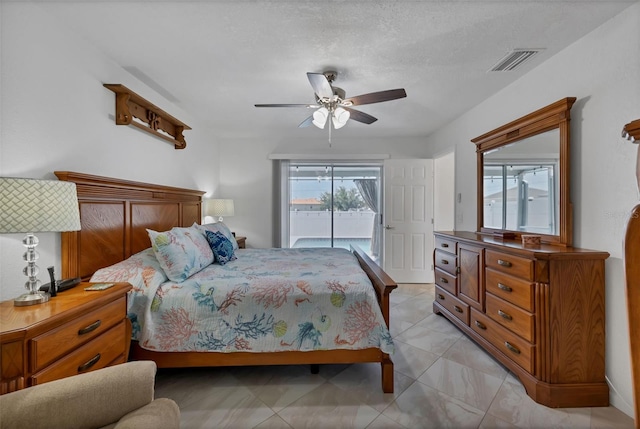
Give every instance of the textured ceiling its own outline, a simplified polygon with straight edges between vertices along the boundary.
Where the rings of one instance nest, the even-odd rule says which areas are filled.
[[[150,86],[159,85],[164,94],[191,115],[207,123],[220,138],[251,138],[267,135],[276,139],[297,139],[326,132],[313,127],[301,129],[296,128],[310,113],[304,109],[257,109],[254,103],[314,103],[314,96],[305,73],[333,69],[339,71],[335,85],[345,89],[347,97],[386,89],[405,88],[408,96],[404,99],[359,107],[365,112],[379,118],[374,124],[367,125],[351,121],[337,133],[350,138],[426,136],[498,91],[631,5],[635,1],[483,1],[134,1],[50,1],[34,2]],[[486,72],[508,52],[518,48],[544,48],[542,52],[514,72]]]

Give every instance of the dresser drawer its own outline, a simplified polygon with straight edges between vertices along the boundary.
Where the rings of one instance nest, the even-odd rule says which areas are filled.
[[[436,267],[435,272],[435,284],[440,287],[444,289],[453,295],[457,295],[457,277],[450,274]]]
[[[124,355],[126,344],[126,330],[125,321],[121,320],[119,324],[79,348],[38,373],[34,374],[31,378],[31,385],[39,384],[74,375],[91,371],[102,368],[114,363],[120,356],[123,362],[127,361]]]
[[[454,254],[457,252],[457,241],[445,238],[439,236],[435,236],[435,249],[440,249],[447,252]]]
[[[469,306],[465,303],[448,293],[442,289],[436,286],[435,291],[435,301],[439,304],[446,309],[457,318],[467,325],[469,325]]]
[[[486,315],[506,328],[510,330],[524,339],[530,342],[534,342],[534,315],[523,310],[489,293],[486,296]]]
[[[471,308],[470,313],[470,326],[474,331],[493,345],[498,349],[506,356],[512,360],[528,372],[534,375],[534,346],[520,338],[514,334],[475,309]]]
[[[508,274],[530,280],[534,280],[534,261],[521,257],[495,251],[487,249],[485,253],[485,264],[486,266]]]
[[[449,274],[456,275],[457,265],[457,258],[455,255],[436,249],[434,254],[435,260],[435,267],[443,270],[449,273]]]
[[[113,326],[124,320],[126,316],[126,297],[123,296],[101,308],[79,317],[61,326],[34,338],[30,341],[32,372],[37,372],[60,357],[75,349],[80,345],[100,335]]]
[[[493,269],[487,268],[485,274],[486,290],[491,293],[530,312],[534,312],[534,284],[530,281],[509,275]]]

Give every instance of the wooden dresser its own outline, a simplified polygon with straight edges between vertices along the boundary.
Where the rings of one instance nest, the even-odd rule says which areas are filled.
[[[62,292],[44,304],[22,307],[15,307],[12,300],[0,303],[0,395],[23,388],[125,362],[128,356],[131,334],[131,325],[126,315],[127,292],[131,289],[130,283],[117,283],[112,287],[103,291],[84,291],[88,283],[81,283],[74,288]]]
[[[433,307],[436,314],[442,314],[510,370],[519,377],[529,396],[537,402],[550,407],[577,407],[608,406],[609,392],[605,377],[605,313],[604,262],[609,253],[567,247],[546,245],[522,246],[521,241],[495,239],[491,236],[470,232],[436,232],[435,237],[434,264],[436,289]]]

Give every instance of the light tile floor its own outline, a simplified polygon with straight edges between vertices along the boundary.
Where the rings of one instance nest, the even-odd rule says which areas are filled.
[[[319,374],[311,374],[307,365],[293,366],[174,369],[159,369],[156,381],[156,397],[170,397],[180,405],[182,428],[285,428],[411,428],[633,428],[633,420],[614,407],[598,408],[551,409],[537,404],[528,397],[518,379],[445,319],[432,313],[434,285],[401,285],[391,295],[391,330],[396,347],[394,356],[395,385],[393,394],[383,394],[380,385],[380,364],[322,365]]]

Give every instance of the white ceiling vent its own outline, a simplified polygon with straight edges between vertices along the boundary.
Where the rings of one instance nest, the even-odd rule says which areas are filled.
[[[510,52],[493,66],[489,71],[494,72],[500,72],[511,71],[515,69],[531,58],[543,49],[517,49]]]

